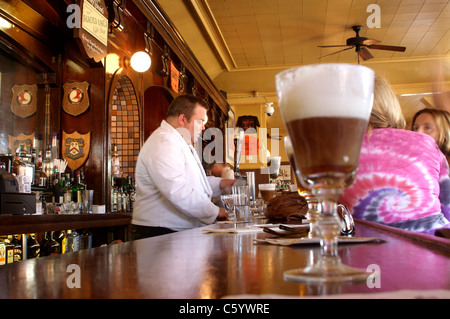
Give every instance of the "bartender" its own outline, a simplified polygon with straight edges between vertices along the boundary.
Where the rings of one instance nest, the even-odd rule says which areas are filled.
[[[229,194],[235,179],[223,179],[212,176],[207,177],[202,166],[199,158],[193,146],[204,129],[208,107],[204,101],[192,95],[181,95],[174,99],[170,105],[165,119],[158,128],[152,133],[143,146],[139,154],[136,167],[136,200],[133,212],[131,231],[131,240],[161,235],[177,231],[185,230],[213,223],[217,219],[227,219],[227,214],[224,209],[212,204],[211,198],[225,192]]]

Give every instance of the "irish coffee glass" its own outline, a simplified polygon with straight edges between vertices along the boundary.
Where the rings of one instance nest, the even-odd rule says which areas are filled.
[[[352,183],[356,175],[362,142],[372,108],[373,98],[374,72],[367,67],[347,64],[318,64],[289,69],[276,75],[276,84],[281,113],[293,146],[294,158],[298,173],[298,184],[311,190],[312,195],[318,200],[320,209],[317,224],[320,238],[321,252],[317,261],[312,266],[285,271],[284,276],[285,280],[300,282],[337,282],[365,280],[369,274],[362,270],[347,266],[342,263],[337,250],[341,224],[337,211],[338,199],[343,190]]]
[[[294,155],[293,147],[289,136],[284,136],[284,142],[285,150],[289,160],[290,164],[296,175],[297,182],[297,186],[298,194],[303,197],[306,201],[308,206],[308,210],[306,215],[307,221],[308,219],[310,225],[310,229],[308,235],[309,238],[315,238],[319,237],[317,226],[317,219],[319,214],[319,210],[318,200],[312,194],[310,189],[303,187],[301,183],[298,180],[302,178],[295,162]]]

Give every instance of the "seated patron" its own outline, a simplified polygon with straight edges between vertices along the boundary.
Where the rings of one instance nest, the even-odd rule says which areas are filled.
[[[446,185],[449,180],[449,168],[445,157],[438,147],[435,141],[429,136],[404,129],[406,124],[398,100],[386,80],[376,75],[375,86],[374,103],[367,131],[362,146],[358,170],[354,183],[344,191],[340,198],[340,202],[348,207],[355,218],[371,221],[407,230],[432,234],[439,228],[450,228],[449,217],[449,203],[439,200],[450,196],[441,192],[448,192],[445,187],[441,189],[441,185]]]
[[[436,142],[439,148],[448,159],[450,156],[450,113],[444,110],[428,108],[426,108],[419,111],[413,116],[412,125],[412,130],[418,132],[430,135]]]

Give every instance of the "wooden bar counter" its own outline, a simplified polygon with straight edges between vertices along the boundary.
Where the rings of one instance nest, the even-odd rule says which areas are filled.
[[[254,239],[272,235],[261,232],[233,234],[205,233],[201,228],[162,236],[80,251],[63,255],[52,256],[0,266],[0,298],[179,298],[184,299],[217,298],[247,294],[274,294],[292,296],[318,295],[340,293],[375,293],[407,289],[420,290],[450,289],[450,240],[436,237],[415,235],[408,232],[401,232],[389,227],[357,221],[356,236],[383,238],[383,243],[349,244],[339,246],[339,254],[345,264],[364,269],[371,265],[378,265],[380,270],[380,288],[369,288],[366,282],[355,284],[331,285],[310,285],[286,282],[283,278],[283,271],[308,265],[319,252],[319,246],[283,246],[255,243]],[[79,266],[80,287],[69,288],[76,274],[72,265]],[[206,227],[224,228],[232,226],[224,224],[215,224]]]
[[[121,226],[128,226],[131,221],[131,213],[109,213],[105,214],[77,214],[45,215],[0,215],[0,235],[6,235],[24,233],[34,233],[50,231],[55,231],[71,229],[94,228]]]

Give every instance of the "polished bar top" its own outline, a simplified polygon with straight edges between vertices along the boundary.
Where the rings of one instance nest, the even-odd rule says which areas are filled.
[[[369,288],[366,282],[355,284],[331,285],[310,285],[286,282],[283,278],[283,271],[309,265],[319,252],[318,245],[298,246],[282,246],[254,243],[254,239],[272,235],[264,233],[249,233],[231,234],[205,233],[202,228],[61,255],[47,257],[0,266],[0,298],[198,298],[221,298],[227,296],[247,294],[276,294],[294,296],[316,295],[338,293],[370,293],[401,290],[450,289],[450,240],[412,235],[408,232],[397,232],[392,228],[365,222],[357,222],[356,236],[383,238],[383,243],[339,245],[339,254],[345,264],[364,269],[376,264],[380,271],[380,288]],[[215,224],[206,227],[225,228],[231,225]],[[78,277],[81,288],[75,287]]]

